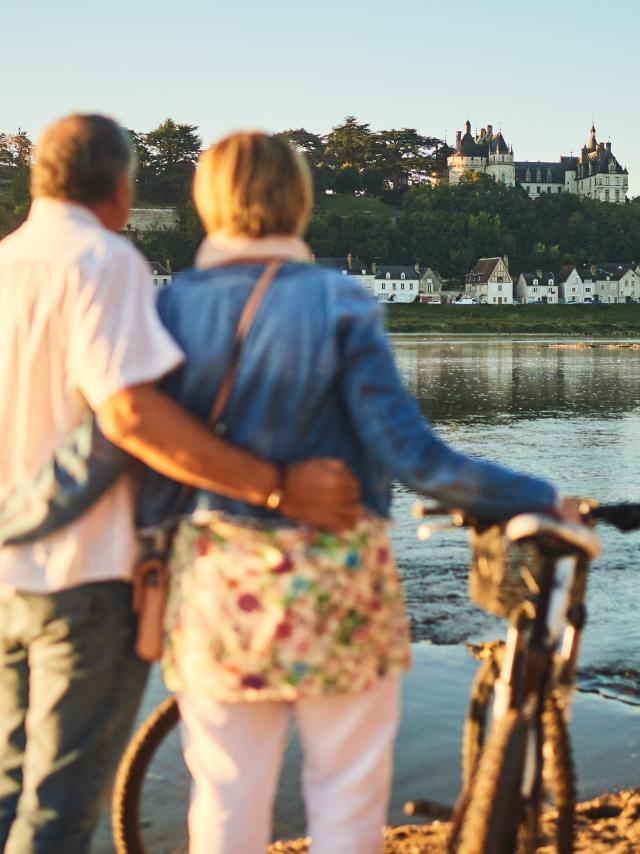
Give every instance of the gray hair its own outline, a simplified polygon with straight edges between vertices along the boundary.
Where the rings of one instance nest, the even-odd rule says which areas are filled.
[[[46,196],[86,204],[107,200],[113,196],[118,179],[133,170],[133,152],[128,136],[124,129],[112,119],[99,115],[88,115],[74,114],[57,121],[43,132],[36,150],[35,162],[31,170],[31,194],[33,198]]]

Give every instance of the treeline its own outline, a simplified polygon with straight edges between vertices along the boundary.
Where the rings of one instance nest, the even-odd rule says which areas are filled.
[[[541,268],[557,271],[564,263],[587,264],[604,261],[640,261],[640,197],[621,205],[603,203],[567,194],[546,194],[532,201],[520,187],[510,187],[473,173],[455,186],[432,183],[433,176],[441,174],[448,150],[436,137],[423,137],[413,129],[375,131],[350,116],[323,137],[302,129],[282,131],[282,135],[306,154],[311,167],[317,201],[306,236],[317,257],[345,257],[350,252],[365,263],[420,264],[435,267],[443,276],[460,281],[480,256],[508,255],[512,273]],[[168,119],[149,133],[130,132],[137,156],[136,203],[143,206],[172,206],[178,210],[178,228],[129,234],[150,260],[170,259],[177,270],[190,265],[203,232],[190,199],[191,181],[202,143],[197,127]],[[33,146],[25,132],[0,135],[0,237],[18,225],[28,211],[28,173]]]

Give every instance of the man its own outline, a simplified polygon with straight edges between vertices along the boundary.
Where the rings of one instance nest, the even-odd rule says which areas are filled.
[[[182,353],[157,319],[147,264],[130,243],[117,235],[127,220],[131,195],[131,151],[123,129],[105,117],[73,115],[53,125],[42,135],[32,176],[33,205],[27,223],[0,243],[0,309],[4,321],[0,344],[0,481],[7,489],[30,478],[92,409],[109,439],[160,472],[185,483],[261,505],[278,503],[282,512],[325,528],[350,527],[359,513],[356,482],[334,460],[303,463],[283,470],[226,445],[155,388],[156,381],[182,363]],[[82,518],[38,542],[0,549],[0,848],[5,854],[87,852],[105,790],[131,726],[145,684],[146,668],[133,654],[134,627],[129,580],[136,553],[131,479],[123,476]]]

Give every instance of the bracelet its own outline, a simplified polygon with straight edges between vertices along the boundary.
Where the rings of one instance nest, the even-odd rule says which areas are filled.
[[[276,510],[280,507],[284,494],[285,469],[282,467],[278,467],[278,472],[276,486],[268,495],[266,499],[265,506],[271,510]]]

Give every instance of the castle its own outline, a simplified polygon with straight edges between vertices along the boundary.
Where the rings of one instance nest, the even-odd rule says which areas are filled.
[[[466,172],[477,172],[486,174],[510,186],[521,185],[532,199],[546,193],[569,192],[606,202],[623,203],[628,189],[628,171],[620,165],[612,152],[610,143],[597,142],[595,126],[591,128],[590,135],[579,156],[562,156],[558,162],[542,162],[514,161],[513,148],[508,146],[501,132],[494,134],[492,125],[482,128],[479,134],[471,135],[471,123],[467,120],[464,133],[457,131],[455,152],[447,158],[448,182],[455,185]]]

